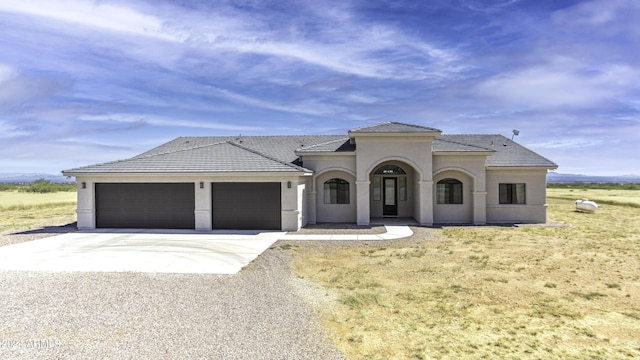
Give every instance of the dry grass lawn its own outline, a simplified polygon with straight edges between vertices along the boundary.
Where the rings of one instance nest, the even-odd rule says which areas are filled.
[[[30,229],[45,224],[57,225],[64,224],[75,221],[76,196],[76,192],[34,193],[29,193],[14,191],[0,191],[0,234],[3,234]]]
[[[640,208],[631,204],[640,202],[640,191],[608,191],[607,203],[594,214],[574,212],[573,200],[585,197],[598,201],[605,199],[601,193],[550,189],[548,222],[565,226],[537,227],[466,227],[435,229],[414,228],[416,234],[410,239],[383,244],[375,243],[356,245],[309,244],[296,247],[293,258],[295,273],[320,287],[317,310],[328,333],[338,347],[351,359],[446,359],[489,358],[511,359],[524,358],[619,359],[640,357]]]

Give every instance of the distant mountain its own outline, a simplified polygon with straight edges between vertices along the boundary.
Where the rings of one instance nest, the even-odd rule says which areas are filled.
[[[596,176],[577,174],[564,174],[552,172],[547,174],[547,183],[570,183],[574,182],[587,183],[617,183],[621,184],[636,183],[640,183],[640,175],[631,175],[609,176]]]
[[[75,181],[71,178],[67,178],[61,175],[46,174],[38,173],[0,173],[0,183],[15,183],[20,184],[27,183],[31,183],[37,180],[42,179],[55,183],[69,183]]]

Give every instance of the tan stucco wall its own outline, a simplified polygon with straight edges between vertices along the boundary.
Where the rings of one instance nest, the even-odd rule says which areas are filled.
[[[434,178],[434,223],[464,223],[469,224],[473,223],[473,190],[474,182],[472,177],[460,171],[452,170],[449,170],[438,173]],[[456,179],[462,182],[463,192],[463,204],[437,204],[437,194],[436,185],[439,180],[450,178]]]
[[[356,156],[352,153],[341,155],[315,155],[301,156],[304,167],[314,171],[316,175],[328,170],[342,170],[350,173],[355,174],[356,170]]]
[[[315,178],[316,185],[316,222],[356,222],[356,205],[355,176],[344,171],[336,170],[331,170],[322,173]],[[350,198],[349,204],[324,204],[324,182],[334,178],[338,178],[343,179],[349,182]]]
[[[391,161],[399,161],[412,167],[414,171],[414,178],[412,182],[416,203],[414,203],[413,217],[422,225],[429,226],[433,224],[432,189],[432,147],[433,137],[428,135],[411,137],[385,135],[383,136],[356,136],[356,144],[357,148],[356,155],[357,183],[358,190],[357,197],[357,223],[361,225],[368,225],[372,216],[370,206],[371,202],[370,195],[371,180],[370,174],[380,164]]]
[[[303,201],[300,197],[304,194],[306,188],[303,177],[295,175],[287,176],[263,174],[240,174],[218,175],[195,174],[191,175],[174,175],[140,174],[138,175],[121,175],[99,176],[93,175],[79,176],[75,179],[79,185],[78,190],[77,216],[79,229],[94,229],[96,225],[95,214],[95,183],[193,183],[195,194],[195,229],[203,231],[212,230],[211,200],[211,182],[279,182],[281,186],[281,201],[282,229],[286,231],[297,231],[303,223]],[[205,186],[201,189],[199,184],[202,180]],[[289,180],[292,184],[291,188],[286,187]],[[80,188],[84,181],[86,188]]]
[[[441,223],[471,223],[477,225],[482,225],[486,223],[486,170],[485,165],[487,154],[462,154],[458,155],[434,155],[433,163],[434,173],[434,181],[433,185],[434,197],[434,221]],[[465,192],[462,206],[458,205],[442,205],[436,204],[435,194],[437,181],[441,180],[448,177],[456,178],[463,182],[463,191]]]
[[[489,169],[487,172],[487,223],[546,223],[546,179],[547,169]],[[522,205],[508,204],[499,204],[499,183],[526,183],[526,204]]]

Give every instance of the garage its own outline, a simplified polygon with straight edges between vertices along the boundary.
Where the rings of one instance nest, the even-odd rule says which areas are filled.
[[[277,182],[267,182],[263,183],[212,183],[212,221],[214,229],[255,230],[278,230],[282,229],[281,212],[281,184]]]
[[[158,229],[195,229],[195,199],[193,183],[95,183],[96,228],[135,228]]]

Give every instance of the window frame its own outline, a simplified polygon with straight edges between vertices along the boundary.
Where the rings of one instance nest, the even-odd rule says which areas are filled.
[[[499,204],[504,205],[526,205],[526,183],[499,183],[498,190]]]
[[[350,185],[349,181],[339,178],[333,178],[328,180],[323,183],[323,196],[324,204],[341,205],[345,205],[350,204]]]
[[[447,178],[439,180],[436,184],[436,203],[442,205],[459,205],[464,204],[464,198],[463,193],[464,187],[463,182],[457,179],[453,178]]]

